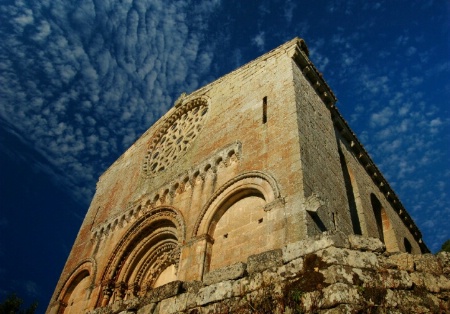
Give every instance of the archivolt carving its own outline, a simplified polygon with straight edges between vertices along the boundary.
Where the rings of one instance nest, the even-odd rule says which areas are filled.
[[[143,239],[139,241],[132,251],[126,258],[130,261],[121,267],[121,274],[117,274],[117,278],[115,277],[112,279],[119,281],[129,281],[131,277],[135,280],[139,279],[137,275],[133,274],[136,270],[142,266],[142,263],[151,263],[151,260],[148,259],[149,253],[153,254],[154,252],[158,252],[163,244],[168,243],[174,244],[176,247],[178,244],[178,240],[173,231],[174,231],[172,226],[164,225],[166,226],[156,226],[156,228],[152,230],[150,234]],[[147,256],[139,258],[139,254],[143,255]]]
[[[256,171],[252,171],[241,174],[228,181],[215,192],[203,207],[196,221],[192,236],[193,237],[207,233],[207,232],[215,211],[221,204],[236,193],[256,191],[263,196],[266,202],[269,203],[280,198],[280,192],[278,187],[274,178],[264,172]]]
[[[188,149],[197,136],[201,129],[208,110],[208,102],[206,98],[198,98],[187,103],[178,108],[166,121],[159,131],[155,135],[152,140],[149,147],[149,151],[145,158],[143,169],[145,174],[148,176],[154,175],[168,168],[175,160],[180,158]]]
[[[130,294],[135,295],[145,286],[151,286],[161,273],[169,264],[167,263],[177,264],[179,259],[179,251],[178,247],[184,242],[185,236],[185,225],[184,220],[180,212],[173,208],[165,207],[161,207],[152,210],[148,212],[135,223],[131,227],[115,248],[102,277],[103,294],[107,299],[113,294],[120,299],[126,296],[126,291]]]

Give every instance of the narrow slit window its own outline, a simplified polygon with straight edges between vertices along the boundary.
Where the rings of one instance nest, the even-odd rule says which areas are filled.
[[[262,122],[264,125],[267,121],[267,97],[266,95],[263,99],[263,111]]]

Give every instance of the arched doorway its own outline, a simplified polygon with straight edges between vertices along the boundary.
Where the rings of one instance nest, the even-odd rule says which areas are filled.
[[[114,250],[113,254],[102,278],[102,288],[103,294],[97,305],[105,305],[136,296],[142,296],[150,289],[157,287],[177,279],[177,270],[180,254],[180,246],[185,236],[185,224],[180,212],[172,208],[160,207],[147,212],[143,217],[133,224]]]

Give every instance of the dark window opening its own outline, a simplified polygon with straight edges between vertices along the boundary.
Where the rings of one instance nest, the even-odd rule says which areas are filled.
[[[352,224],[354,234],[362,235],[361,227],[359,218],[357,208],[355,197],[354,190],[350,173],[346,163],[345,158],[341,150],[342,149],[338,149],[340,160],[341,167],[343,175],[344,181],[348,202]]]
[[[267,97],[266,95],[263,99],[263,113],[262,122],[264,125],[267,121]]]
[[[408,239],[404,238],[404,243],[405,251],[408,253],[412,253],[412,246],[410,242],[409,243]]]

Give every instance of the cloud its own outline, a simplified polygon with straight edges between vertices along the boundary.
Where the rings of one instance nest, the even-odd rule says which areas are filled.
[[[293,1],[285,1],[283,11],[284,9],[284,17],[289,24],[290,22],[291,24],[294,13],[294,11],[297,6]]]
[[[394,113],[392,109],[388,107],[387,107],[376,113],[372,113],[370,121],[371,125],[373,128],[386,126],[390,121]]]
[[[174,99],[183,91],[189,92],[204,84],[210,75],[210,68],[214,58],[213,45],[205,41],[203,34],[207,29],[208,18],[221,1],[174,1],[169,4],[164,1],[146,1],[134,0],[121,2],[88,0],[75,4],[67,0],[38,3],[34,4],[19,0],[14,4],[8,4],[0,7],[0,19],[5,23],[0,29],[0,94],[0,117],[16,128],[55,168],[61,170],[60,175],[42,165],[35,166],[47,171],[82,200],[89,200],[97,177],[123,151],[160,116],[172,105]]]
[[[265,49],[265,32],[261,31],[256,36],[252,38],[252,43],[259,49],[257,50],[264,51]]]
[[[40,290],[37,284],[34,282],[30,280],[27,281],[23,283],[25,290],[29,296],[36,297],[38,297],[40,294]]]

